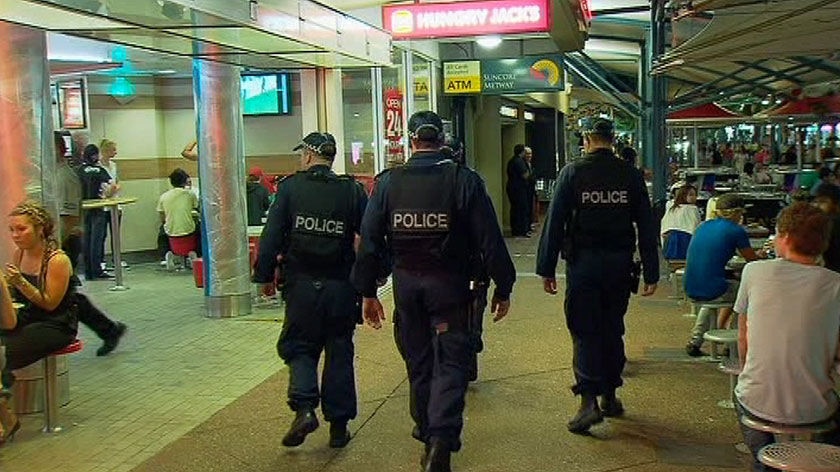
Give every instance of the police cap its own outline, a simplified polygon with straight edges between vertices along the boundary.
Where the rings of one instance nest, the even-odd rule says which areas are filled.
[[[586,134],[593,134],[608,139],[612,139],[615,134],[615,129],[612,121],[604,118],[584,118],[582,121],[582,131]]]
[[[293,151],[297,151],[304,148],[316,153],[327,159],[333,159],[337,152],[335,139],[330,133],[313,132],[305,136],[301,142],[297,146],[293,148]]]
[[[443,129],[443,123],[441,118],[433,111],[421,111],[413,114],[408,121],[408,130],[412,138],[424,141],[435,141],[440,142],[444,140]]]

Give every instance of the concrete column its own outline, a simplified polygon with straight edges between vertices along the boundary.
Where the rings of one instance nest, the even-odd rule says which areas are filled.
[[[317,82],[317,75],[315,69],[304,69],[299,72],[300,76],[301,114],[302,128],[305,134],[309,130],[314,130],[319,129],[318,115],[319,107],[319,100]]]
[[[338,153],[332,167],[333,171],[338,174],[345,174],[347,169],[346,160],[350,149],[345,146],[343,95],[341,78],[342,74],[340,69],[325,69],[323,72],[324,82],[323,99],[325,104],[324,109],[325,116],[323,122],[324,127],[319,129],[319,131],[330,133],[335,137]],[[304,134],[313,131],[304,129]],[[321,124],[320,118],[318,123]]]
[[[499,114],[501,98],[492,96],[479,96],[474,99],[476,106],[473,111],[473,119],[467,121],[472,123],[472,133],[474,137],[474,169],[484,178],[486,187],[494,206],[499,222],[503,224],[504,207],[508,204],[504,189],[506,165],[505,154],[502,148],[501,118]]]
[[[239,70],[235,66],[196,59],[193,63],[193,77],[198,145],[202,155],[198,163],[201,195],[205,298],[208,317],[230,317],[251,313],[251,289],[247,234],[245,185],[246,180]],[[212,54],[217,46],[196,44],[197,53]]]
[[[30,199],[41,201],[52,215],[57,218],[58,208],[54,175],[56,160],[54,152],[46,36],[45,31],[0,21],[0,76],[0,175],[3,183],[0,189],[0,217],[5,218],[12,208],[23,200]],[[10,261],[15,247],[9,237],[2,237],[0,241],[0,261]]]

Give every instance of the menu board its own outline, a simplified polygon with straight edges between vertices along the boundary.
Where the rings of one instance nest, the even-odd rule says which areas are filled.
[[[79,78],[78,80],[59,82],[56,85],[58,89],[58,99],[60,126],[64,129],[82,129],[86,128],[86,118],[85,91],[83,81]]]

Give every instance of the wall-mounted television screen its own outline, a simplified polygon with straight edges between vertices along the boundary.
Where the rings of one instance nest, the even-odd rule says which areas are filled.
[[[244,116],[274,115],[284,115],[291,114],[291,101],[290,78],[289,73],[272,73],[268,74],[245,74],[241,76],[241,99]]]
[[[85,92],[83,80],[62,81],[56,84],[57,92],[57,98],[59,113],[59,124],[62,129],[83,129],[87,127],[86,117]]]

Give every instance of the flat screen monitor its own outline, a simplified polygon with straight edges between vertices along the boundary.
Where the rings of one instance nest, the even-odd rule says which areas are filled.
[[[57,98],[59,113],[59,124],[62,129],[83,129],[87,127],[86,116],[86,96],[83,79],[64,81],[56,83],[57,93]]]
[[[291,114],[291,103],[290,80],[289,73],[268,73],[266,74],[246,74],[241,76],[241,99],[244,116],[276,115],[284,115]]]

